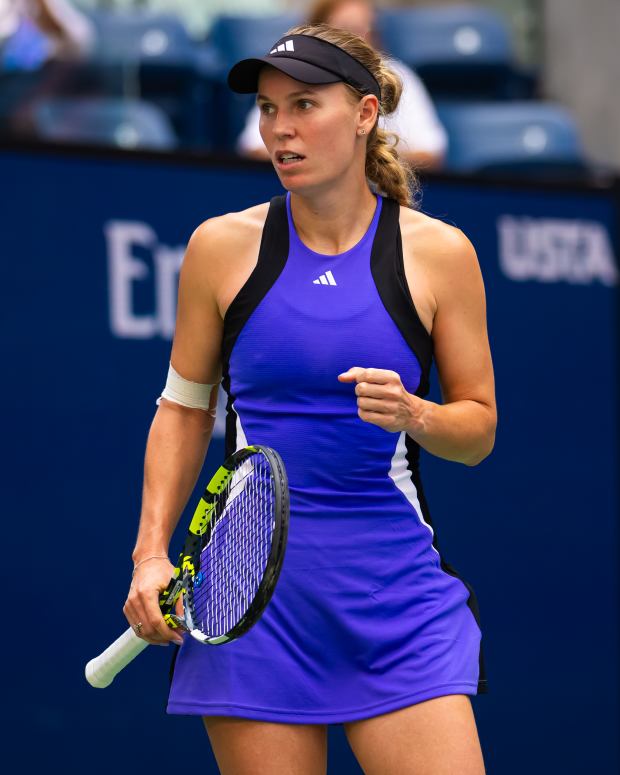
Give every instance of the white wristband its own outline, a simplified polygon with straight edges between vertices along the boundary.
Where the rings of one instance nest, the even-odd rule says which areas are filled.
[[[161,398],[165,399],[190,408],[197,408],[205,410],[209,410],[211,392],[215,385],[198,383],[187,380],[177,373],[170,362],[165,388],[156,403],[159,405]]]

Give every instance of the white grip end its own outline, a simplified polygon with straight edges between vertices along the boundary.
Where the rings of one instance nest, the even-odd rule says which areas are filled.
[[[138,637],[131,627],[129,628],[102,653],[88,662],[85,668],[86,679],[94,688],[104,688],[110,685],[116,675],[149,645],[148,642]]]

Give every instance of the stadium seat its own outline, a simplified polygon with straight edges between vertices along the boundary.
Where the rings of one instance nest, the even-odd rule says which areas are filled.
[[[209,43],[215,54],[218,65],[218,69],[215,78],[217,83],[216,92],[216,107],[218,118],[217,126],[219,130],[216,140],[217,146],[229,150],[234,150],[236,140],[244,125],[245,119],[254,101],[254,95],[240,95],[232,93],[226,85],[226,76],[231,66],[240,59],[256,56],[264,56],[275,42],[289,29],[302,21],[302,16],[298,13],[286,13],[275,16],[221,16],[216,19],[211,29]]]
[[[554,104],[535,102],[464,103],[438,102],[436,106],[439,117],[448,132],[449,146],[446,161],[446,169],[463,172],[502,173],[536,175],[570,175],[584,172],[588,167],[574,119],[566,110]]]
[[[433,95],[456,99],[462,96],[495,99],[529,95],[533,88],[533,78],[518,70],[515,61],[510,32],[501,16],[486,8],[464,5],[434,8],[406,8],[383,10],[378,17],[379,44],[382,48],[415,69]]]
[[[68,98],[42,100],[34,110],[36,130],[39,137],[50,140],[113,146],[125,148],[173,149],[178,143],[172,127],[165,114],[153,105],[139,100],[107,98]]]
[[[299,13],[284,13],[276,16],[220,16],[215,20],[210,32],[209,41],[218,53],[222,71],[227,71],[237,61],[244,58],[255,56],[264,56],[270,49],[273,43],[279,38],[290,28],[301,22],[302,18]]]
[[[112,62],[125,61],[143,61],[192,64],[195,58],[196,46],[180,19],[173,15],[141,11],[122,12],[98,11],[89,13],[97,32],[97,42],[95,55],[98,59]]]
[[[97,43],[93,56],[92,66],[97,69],[106,94],[120,97],[128,93],[141,97],[158,106],[167,114],[181,143],[186,146],[210,148],[212,143],[208,114],[211,106],[213,93],[209,80],[203,76],[209,58],[201,45],[192,39],[181,20],[172,14],[143,11],[90,11],[89,15],[97,30]]]

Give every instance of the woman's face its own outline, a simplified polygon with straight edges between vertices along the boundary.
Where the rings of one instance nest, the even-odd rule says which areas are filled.
[[[260,133],[283,186],[290,191],[308,190],[323,186],[337,179],[350,169],[355,160],[356,133],[360,120],[359,107],[355,105],[343,83],[312,85],[297,81],[272,67],[265,66],[259,75],[257,102],[260,112]]]

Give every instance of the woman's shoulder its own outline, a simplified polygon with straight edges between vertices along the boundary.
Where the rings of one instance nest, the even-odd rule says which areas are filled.
[[[472,298],[479,294],[481,286],[481,275],[477,257],[472,243],[460,229],[430,215],[404,207],[400,207],[400,218],[405,274],[415,303],[428,331],[433,328],[433,321],[439,308],[453,305],[457,297]]]
[[[245,243],[251,242],[261,235],[269,208],[269,201],[240,211],[231,212],[206,219],[193,232],[190,241],[210,250],[235,251]]]
[[[248,275],[255,264],[259,250],[263,228],[269,207],[269,203],[263,203],[238,212],[232,212],[206,219],[194,231],[189,239],[180,276],[190,283],[212,289],[217,296],[240,276]]]
[[[403,249],[405,253],[413,249],[418,259],[439,267],[461,266],[475,258],[475,251],[471,242],[468,238],[459,228],[420,211],[400,206],[400,225],[403,242]]]

